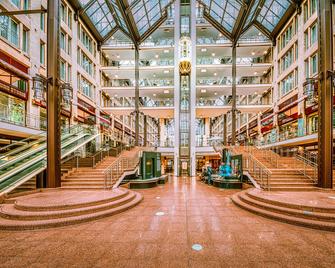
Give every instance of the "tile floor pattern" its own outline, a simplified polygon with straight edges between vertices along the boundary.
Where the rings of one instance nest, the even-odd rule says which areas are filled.
[[[228,197],[237,190],[221,190],[211,187],[189,178],[173,178],[168,184],[151,189],[140,190],[144,197],[142,203],[128,211],[111,217],[88,223],[55,229],[18,232],[0,232],[0,267],[160,267],[307,267],[335,267],[335,233],[314,230],[273,221],[250,213],[235,206]],[[192,244],[201,244],[204,250],[198,251],[192,250]],[[155,216],[158,211],[164,212],[164,216]]]

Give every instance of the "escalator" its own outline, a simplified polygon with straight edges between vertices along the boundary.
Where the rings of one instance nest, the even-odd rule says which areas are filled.
[[[21,141],[19,146],[11,145],[11,148],[4,148],[8,151],[0,156],[0,196],[3,194],[8,193],[46,169],[47,145],[46,136],[42,135],[34,138],[36,139],[28,138],[23,142]],[[94,128],[83,125],[77,125],[63,130],[61,136],[61,158],[63,159],[87,143],[96,138],[99,134]]]

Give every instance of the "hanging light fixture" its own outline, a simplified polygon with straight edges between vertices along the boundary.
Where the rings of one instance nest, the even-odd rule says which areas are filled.
[[[71,101],[73,97],[73,89],[70,83],[63,83],[61,86],[62,101],[61,103],[62,107],[66,109],[66,110],[70,110],[71,106]]]
[[[39,101],[46,101],[46,79],[41,76],[38,75],[38,76],[33,77],[33,90],[34,94],[33,98]]]

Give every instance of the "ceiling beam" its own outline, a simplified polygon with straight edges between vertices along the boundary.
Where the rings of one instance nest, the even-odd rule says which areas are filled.
[[[127,0],[116,0],[117,5],[118,4],[120,12],[125,22],[130,33],[131,39],[132,40],[134,44],[138,44],[138,43],[140,40],[140,36],[133,17]]]
[[[48,10],[43,8],[41,9],[25,10],[8,11],[4,11],[0,12],[0,16],[7,16],[24,15],[31,14],[46,13],[47,11]]]
[[[235,46],[242,33],[245,25],[245,23],[248,17],[249,16],[253,6],[254,5],[256,0],[251,0],[247,2],[249,3],[244,3],[242,7],[237,20],[235,24],[234,29],[232,34],[234,42],[234,44]]]

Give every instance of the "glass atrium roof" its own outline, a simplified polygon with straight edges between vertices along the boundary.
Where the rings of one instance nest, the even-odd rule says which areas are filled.
[[[167,10],[175,0],[73,0],[80,4],[81,13],[94,28],[100,37],[101,41],[105,41],[113,34],[118,31],[121,31],[129,37],[134,42],[141,42],[158,26],[167,18]],[[295,0],[198,0],[199,3],[204,6],[204,14],[207,19],[218,27],[231,39],[238,39],[241,33],[245,32],[249,28],[254,25],[267,35],[271,35],[279,24],[285,15],[294,6]]]
[[[113,33],[117,30],[121,30],[133,39],[138,41],[157,24],[166,17],[166,8],[174,1],[168,0],[93,0],[78,0],[82,11],[87,17],[102,38],[103,39],[111,33]]]
[[[200,0],[198,1],[206,7],[204,13],[210,18],[220,25],[228,35],[233,35],[237,32],[239,27],[240,27],[244,30],[248,28],[253,24],[255,24],[265,32],[272,34],[275,29],[283,17],[294,4],[295,0],[252,0],[248,1],[242,0]],[[234,38],[234,36],[230,36],[228,37]]]

